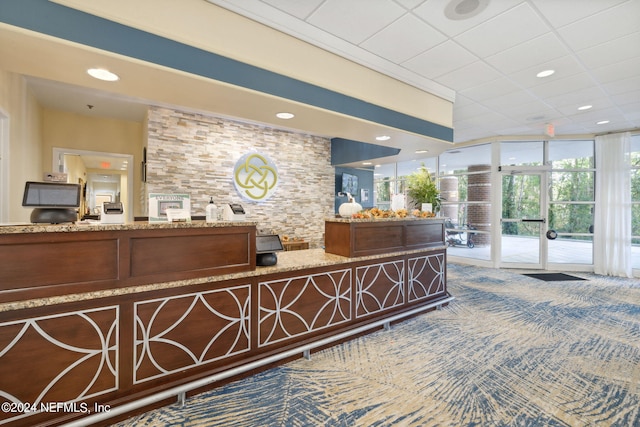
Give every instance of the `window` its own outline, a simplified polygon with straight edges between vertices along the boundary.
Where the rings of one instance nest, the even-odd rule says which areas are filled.
[[[390,164],[387,164],[376,166],[374,173],[374,206],[380,209],[386,210],[390,209],[392,195],[396,193],[396,166],[395,162]]]
[[[595,205],[595,183],[594,140],[571,140],[569,141],[548,141],[548,159],[547,164],[551,165],[549,196],[548,227],[558,232],[558,238],[549,242],[549,262],[556,263],[570,262],[580,264],[593,264],[593,229]],[[565,256],[566,251],[570,251],[573,256],[569,258]]]
[[[448,247],[448,253],[452,255],[486,260],[490,260],[491,198],[491,144],[485,144],[477,146],[469,147],[447,151],[440,156],[439,186],[442,198],[441,216],[451,219],[452,224],[461,230],[467,227],[474,228],[473,234],[474,248],[470,249],[463,244]],[[462,234],[466,237],[466,231]]]
[[[404,198],[406,194],[406,177],[418,169],[423,165],[431,172],[435,174],[437,165],[437,158],[428,158],[382,165],[376,167],[374,173],[374,196],[375,198],[374,205],[380,209],[387,210],[392,208],[392,201],[394,197]],[[411,206],[406,206],[407,209],[411,209]]]
[[[543,163],[543,141],[510,142],[504,142],[500,144],[500,165],[503,166],[507,165],[514,166],[541,166]]]
[[[632,267],[635,269],[640,269],[640,134],[631,137],[631,196],[631,201],[632,232]]]

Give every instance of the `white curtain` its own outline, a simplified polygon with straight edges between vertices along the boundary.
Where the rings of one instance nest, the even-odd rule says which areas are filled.
[[[631,248],[631,201],[630,178],[630,133],[613,134],[596,137],[596,185],[594,229],[594,271],[598,274],[628,277],[632,277]]]

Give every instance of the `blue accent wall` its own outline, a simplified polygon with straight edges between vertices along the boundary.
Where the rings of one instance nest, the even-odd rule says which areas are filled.
[[[387,147],[379,145],[361,142],[340,138],[333,138],[331,141],[331,165],[338,165],[377,158],[387,157],[399,154],[401,150],[397,148]]]
[[[342,191],[342,173],[347,173],[358,177],[358,189],[357,194],[353,194],[355,201],[362,205],[363,209],[372,208],[373,206],[373,191],[374,171],[373,169],[369,170],[362,169],[335,167],[335,213],[338,213],[339,206],[347,201],[346,197],[338,197],[337,194]],[[361,189],[369,189],[369,202],[362,202],[361,197]]]
[[[8,24],[104,50],[227,83],[358,118],[386,125],[414,133],[447,141],[453,141],[453,129],[386,108],[302,81],[285,76],[200,49],[89,14],[44,0],[1,0],[0,5],[0,21]]]

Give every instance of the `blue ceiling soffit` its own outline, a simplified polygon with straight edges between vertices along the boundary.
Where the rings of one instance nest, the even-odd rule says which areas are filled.
[[[331,165],[339,165],[379,158],[387,157],[399,154],[401,149],[389,147],[334,137],[331,141]]]
[[[453,129],[376,105],[317,86],[162,37],[44,0],[1,0],[0,5],[0,22],[70,41],[197,75],[279,97],[433,138],[453,142]]]

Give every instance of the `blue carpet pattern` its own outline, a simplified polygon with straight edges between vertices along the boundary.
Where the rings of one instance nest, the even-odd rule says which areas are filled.
[[[301,359],[189,399],[184,410],[174,405],[131,418],[117,426],[452,426],[601,426],[640,427],[640,285],[639,280],[603,277],[584,273],[575,274],[587,280],[546,282],[508,271],[449,264],[448,284],[455,301],[441,310],[427,313],[392,326],[390,331],[379,331],[314,354],[311,360]]]

